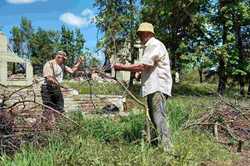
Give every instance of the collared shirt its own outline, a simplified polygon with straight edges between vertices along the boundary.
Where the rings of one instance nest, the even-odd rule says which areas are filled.
[[[44,65],[43,70],[43,77],[45,77],[52,76],[56,78],[59,83],[62,83],[63,79],[63,78],[65,67],[64,65],[58,65],[55,60],[51,60],[49,61]]]
[[[152,66],[153,67],[147,69],[142,72],[142,96],[146,96],[155,92],[161,92],[166,95],[171,96],[172,83],[172,79],[170,67],[170,62],[168,53],[163,43],[157,39],[153,37],[146,42],[141,62],[139,63],[143,64]]]

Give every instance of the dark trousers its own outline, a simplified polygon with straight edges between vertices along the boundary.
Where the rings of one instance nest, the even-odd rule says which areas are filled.
[[[63,95],[60,89],[61,88],[57,86],[53,86],[48,84],[45,84],[41,86],[41,92],[43,104],[48,106],[60,112],[64,112],[64,100]]]
[[[156,92],[148,95],[147,98],[148,109],[150,118],[153,124],[156,129],[160,139],[159,140],[167,151],[168,150],[172,147],[171,140],[171,133],[170,129],[169,122],[165,108],[166,108],[166,101],[168,97],[168,96],[160,92]]]

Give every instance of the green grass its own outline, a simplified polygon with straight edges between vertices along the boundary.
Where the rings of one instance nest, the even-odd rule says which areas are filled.
[[[145,125],[145,117],[144,113],[133,113],[133,110],[141,110],[141,108],[129,99],[130,104],[129,110],[131,114],[127,117],[106,117],[99,115],[94,115],[88,116],[78,112],[68,115],[83,127],[81,128],[73,125],[72,123],[63,121],[57,125],[61,130],[42,135],[47,139],[45,146],[39,146],[32,144],[26,144],[13,156],[2,155],[0,158],[0,165],[15,166],[25,166],[30,165],[34,166],[53,165],[106,165],[130,165],[147,166],[156,165],[191,166],[206,164],[210,162],[216,165],[232,165],[232,161],[238,159],[226,147],[215,142],[213,135],[206,130],[188,129],[183,128],[187,122],[191,122],[197,120],[201,114],[211,109],[218,101],[216,90],[217,86],[215,82],[205,83],[200,84],[196,74],[190,72],[181,83],[174,85],[173,90],[173,96],[167,101],[167,111],[172,132],[173,149],[171,153],[165,153],[161,147],[151,146],[145,143],[145,137],[143,133]],[[92,82],[93,93],[98,94],[114,94],[122,95],[123,89],[117,84]],[[90,89],[88,82],[80,83],[65,82],[65,86],[75,88],[82,94],[88,94]],[[227,99],[234,101],[237,89],[228,90],[226,94]],[[131,89],[136,96],[141,100],[145,102],[144,98],[139,97],[140,86],[136,85]],[[245,98],[238,98],[241,103],[249,103],[249,99]],[[249,141],[245,146],[249,147]]]
[[[216,86],[215,84],[201,83],[203,84],[197,83],[190,84],[190,83],[186,81],[182,81],[182,82],[173,86],[173,94],[187,96],[211,96],[216,94]]]
[[[81,121],[84,127],[85,132],[90,136],[94,137],[99,141],[104,143],[117,142],[121,141],[122,140],[123,142],[130,143],[137,140],[142,138],[142,133],[144,125],[144,121],[145,117],[141,114],[137,115],[132,114],[127,117],[118,118],[116,119],[112,119],[108,117],[104,117],[97,115],[92,116],[88,117],[81,117],[81,113],[79,117],[79,115],[75,116],[79,118],[73,118],[77,121]]]
[[[90,92],[90,87],[92,88],[92,92],[93,94],[106,95],[122,95],[122,94],[124,90],[118,84],[107,82],[100,83],[96,81],[90,81],[90,84],[86,81],[79,83],[81,82],[72,82],[66,81],[65,83],[64,81],[64,86],[73,88],[79,91],[80,94],[89,94]]]
[[[179,96],[173,98],[168,101],[168,115],[170,120],[170,124],[172,129],[173,149],[171,153],[175,155],[164,153],[161,147],[150,146],[144,142],[144,138],[142,134],[144,127],[144,121],[145,117],[143,113],[137,114],[132,113],[127,117],[103,117],[99,115],[89,116],[84,115],[78,112],[69,115],[83,127],[81,128],[73,125],[69,122],[63,122],[58,124],[61,132],[53,132],[47,135],[48,143],[45,147],[40,147],[30,144],[23,147],[13,156],[3,155],[0,159],[0,165],[5,165],[10,166],[14,165],[23,166],[32,165],[36,166],[49,165],[143,165],[165,165],[168,163],[172,165],[188,165],[193,166],[210,161],[219,161],[225,163],[234,159],[233,155],[224,146],[217,144],[212,136],[208,133],[203,131],[187,130],[183,130],[182,127],[188,120],[194,120],[198,114],[207,110],[205,107],[209,106],[216,99],[210,96],[202,98],[195,96],[185,97]]]

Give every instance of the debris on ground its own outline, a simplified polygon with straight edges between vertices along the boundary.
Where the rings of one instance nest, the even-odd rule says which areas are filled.
[[[1,153],[13,154],[20,148],[22,144],[29,142],[30,143],[36,143],[39,141],[45,141],[41,140],[39,136],[41,133],[49,131],[46,127],[43,122],[44,122],[45,117],[43,117],[43,107],[41,103],[41,98],[38,97],[33,85],[25,87],[15,87],[8,88],[10,87],[1,86],[0,91],[0,135],[0,143],[1,141],[0,149]],[[42,142],[37,143],[39,144]]]
[[[193,127],[197,126],[203,129],[205,129],[213,133],[213,134],[218,142],[223,144],[232,145],[233,141],[237,141],[238,145],[237,148],[237,152],[241,152],[244,142],[249,141],[250,141],[250,107],[248,106],[244,106],[244,107],[238,104],[233,104],[224,100],[224,99],[220,98],[220,100],[211,111],[206,112],[201,115],[201,116],[196,122],[188,124],[185,128]]]

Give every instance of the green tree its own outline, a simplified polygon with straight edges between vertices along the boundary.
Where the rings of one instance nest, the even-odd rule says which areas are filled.
[[[22,48],[23,40],[20,29],[18,28],[20,27],[14,26],[13,26],[11,30],[11,36],[10,41],[14,52],[18,54],[19,55],[23,54],[22,53]]]
[[[21,17],[20,29],[23,41],[22,51],[22,55],[24,55],[27,57],[25,58],[30,58],[31,52],[31,45],[30,47],[31,42],[30,41],[32,37],[34,30],[32,26],[32,25],[31,21],[24,17]]]
[[[250,50],[249,52],[250,48],[250,26],[248,25],[246,26],[242,26],[242,45],[243,49],[242,53],[245,60],[244,63],[245,61],[244,65],[245,64],[244,66],[247,73],[246,78],[247,83],[248,81],[248,91],[247,93],[249,97],[250,95]]]
[[[192,42],[189,41],[195,33],[197,34],[199,33],[204,36],[205,36],[203,31],[200,25],[199,14],[204,8],[208,1],[206,0],[188,1],[182,0],[178,1],[172,0],[168,1],[156,0],[142,0],[142,20],[144,21],[151,22],[155,27],[156,35],[166,46],[170,52],[170,56],[172,64],[172,70],[180,72],[180,60],[181,56],[179,51],[182,43],[185,43],[187,49],[192,49]]]
[[[31,21],[26,18],[22,17],[21,20],[20,26],[13,26],[11,30],[11,44],[14,51],[20,55],[25,55],[30,58],[35,69],[34,71],[37,73],[41,73],[42,67],[44,63],[53,58],[55,52],[61,49],[62,50],[66,51],[69,56],[69,60],[67,61],[67,65],[74,65],[76,58],[83,54],[83,51],[85,40],[79,28],[74,31],[70,30],[66,26],[62,26],[61,31],[45,30],[39,27],[38,29],[33,29]]]
[[[101,65],[101,63],[96,57],[92,56],[88,59],[88,66],[93,67],[97,67]]]
[[[35,32],[30,40],[31,53],[31,57],[32,63],[35,68],[34,72],[35,71],[37,73],[41,73],[43,65],[44,64],[49,60],[50,60],[53,58],[54,54],[57,49],[56,47],[58,44],[57,42],[59,33],[54,31],[46,31],[40,28],[38,28],[37,32]]]
[[[19,56],[24,56],[24,58],[30,58],[31,52],[31,50],[30,41],[33,34],[33,28],[31,22],[31,21],[24,17],[21,17],[21,19],[20,26],[13,26],[11,30],[11,35],[12,35],[10,39],[11,40],[11,44],[14,51],[14,52],[18,53]]]
[[[75,38],[76,36],[75,41],[75,48],[74,46],[75,50],[75,56],[78,57],[83,54],[83,47],[84,49],[85,40],[83,35],[80,30],[81,29],[76,29],[75,32]]]
[[[105,33],[101,39],[100,39],[97,46],[100,48],[104,48],[105,57],[105,61],[107,61],[114,55],[116,56],[118,47],[117,44],[117,39],[122,37],[120,36],[124,34],[124,30],[122,26],[121,21],[124,16],[124,8],[121,6],[124,4],[123,0],[107,0],[109,1],[103,0],[96,0],[95,2],[95,6],[97,7],[99,12],[97,14],[96,20],[96,24],[100,31]],[[124,35],[123,38],[124,40]]]
[[[85,42],[84,36],[83,35],[80,30],[81,29],[76,29],[75,31],[71,30],[65,26],[63,25],[61,28],[61,32],[60,47],[59,47],[60,49],[65,51],[68,55],[67,65],[72,66],[79,57],[80,56],[84,54],[83,50]]]
[[[96,0],[95,5],[98,9],[96,20],[96,24],[100,31],[104,33],[104,34],[98,42],[97,47],[103,49],[105,56],[105,60],[104,64],[106,65],[110,63],[110,57],[114,61],[121,60],[125,60],[133,64],[138,55],[134,47],[134,43],[136,39],[136,30],[139,23],[140,16],[139,9],[139,5],[138,7],[139,1],[137,0],[107,0],[109,1],[103,0]],[[123,49],[128,49],[130,54],[125,55],[118,52]],[[130,80],[130,87],[133,83],[134,75],[132,73]]]
[[[119,1],[111,0],[107,1],[103,0],[96,0],[95,6],[97,7],[99,11],[97,14],[96,20],[96,24],[100,31],[104,32],[104,34],[98,43],[98,47],[104,48],[105,49],[106,57],[108,59],[113,55],[117,54],[119,48],[122,48],[124,43],[127,38],[131,38],[130,33],[131,32],[135,32],[135,30],[133,22],[136,21],[135,17],[136,17],[134,5],[134,0],[127,1],[123,0],[117,0]]]
[[[75,60],[74,43],[75,42],[74,39],[74,32],[69,29],[65,26],[63,25],[61,28],[61,42],[60,49],[64,50],[67,54],[68,56],[67,65],[71,66],[73,65]]]
[[[242,29],[244,26],[248,26],[250,22],[250,16],[249,12],[250,8],[250,1],[243,0],[243,1],[238,0],[233,2],[233,11],[232,15],[233,27],[235,35],[235,47],[237,51],[238,55],[238,60],[236,68],[237,68],[235,72],[232,73],[236,76],[240,86],[240,94],[243,95],[245,94],[244,88],[245,84],[244,78],[248,75],[249,71],[247,67],[249,63],[244,55],[243,45],[242,32],[244,33],[244,30]]]
[[[217,12],[216,12],[213,20],[214,24],[215,36],[215,41],[219,41],[217,43],[218,46],[216,52],[218,56],[219,66],[219,72],[218,93],[224,94],[228,77],[231,77],[239,81],[240,86],[240,94],[244,95],[244,79],[247,75],[248,71],[247,70],[246,60],[243,55],[242,40],[242,27],[249,23],[249,15],[247,11],[249,10],[249,1],[245,0],[239,1],[230,1],[220,0],[215,2],[215,8],[217,8]]]

